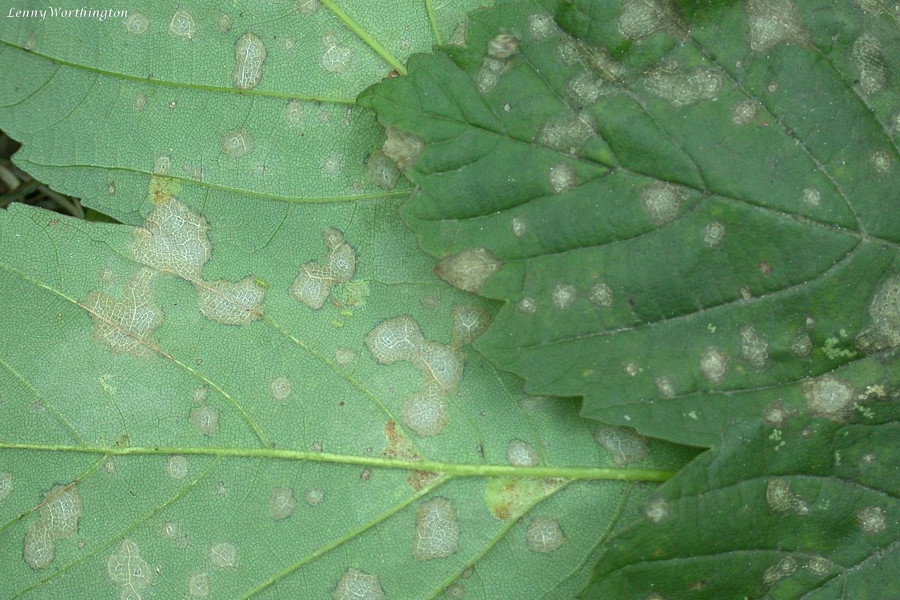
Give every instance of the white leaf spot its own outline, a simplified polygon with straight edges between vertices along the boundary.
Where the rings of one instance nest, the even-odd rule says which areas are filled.
[[[435,268],[435,273],[445,281],[457,288],[478,294],[493,274],[500,270],[503,265],[502,261],[498,260],[487,248],[477,247],[463,250],[440,260]]]
[[[699,368],[702,375],[710,382],[715,385],[721,384],[724,380],[727,373],[729,363],[729,359],[727,354],[715,347],[708,347],[701,356],[699,362]]]
[[[873,534],[879,533],[886,528],[886,517],[885,512],[881,507],[875,506],[866,507],[857,512],[856,517],[857,523],[859,527],[864,533]]]
[[[146,16],[138,12],[129,12],[127,17],[123,20],[123,26],[128,33],[135,35],[143,34],[147,29],[149,25],[149,21]]]
[[[532,445],[518,439],[511,440],[507,447],[507,459],[510,465],[518,467],[530,467],[537,466],[540,462],[539,455]]]
[[[245,129],[241,128],[224,134],[221,140],[221,148],[223,153],[233,160],[236,160],[252,152],[253,148],[253,143],[251,138]]]
[[[526,531],[526,537],[528,549],[533,552],[538,553],[547,553],[552,552],[559,548],[565,541],[565,537],[560,527],[558,520],[545,517],[536,517],[529,525]]]
[[[801,42],[805,37],[797,8],[792,0],[749,0],[746,5],[747,16],[750,33],[750,45],[752,50],[759,53],[766,52],[778,44]]]
[[[236,568],[239,563],[239,552],[238,548],[235,544],[226,541],[212,545],[209,550],[210,559],[213,566],[221,568]]]
[[[187,477],[188,473],[188,462],[186,457],[179,455],[175,455],[168,458],[165,464],[166,474],[170,477],[177,480],[181,480]]]
[[[169,30],[171,34],[177,38],[188,40],[192,40],[196,32],[196,28],[194,20],[191,14],[183,10],[179,10],[174,13],[169,25]]]
[[[338,582],[332,593],[332,600],[384,600],[385,596],[380,583],[378,576],[366,573],[353,568],[349,568],[344,573]]]
[[[423,504],[416,513],[416,534],[412,552],[414,557],[418,560],[429,560],[448,557],[457,551],[460,531],[456,513],[448,499],[437,497]]]
[[[718,221],[712,221],[704,227],[704,236],[703,240],[705,246],[712,248],[718,247],[724,240],[726,232],[725,225]]]
[[[258,84],[262,76],[262,66],[267,56],[267,51],[263,42],[256,34],[248,32],[241,36],[235,44],[235,66],[233,72],[233,85],[239,89],[252,89]]]
[[[633,428],[607,425],[598,425],[593,434],[595,441],[603,447],[611,456],[616,466],[622,466],[642,461],[647,457],[648,449],[645,438],[637,433]]]
[[[552,292],[552,299],[554,307],[560,310],[568,309],[573,303],[577,294],[576,289],[574,285],[560,282],[556,284]]]
[[[271,494],[269,507],[272,518],[276,520],[283,520],[289,517],[293,514],[296,505],[296,501],[291,490],[287,488],[274,488]]]

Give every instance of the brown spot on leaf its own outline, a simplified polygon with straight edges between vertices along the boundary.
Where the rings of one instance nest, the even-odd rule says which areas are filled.
[[[415,461],[420,460],[420,456],[413,451],[411,442],[402,430],[398,430],[395,420],[388,420],[384,427],[384,434],[387,441],[387,445],[381,452],[382,457],[392,459],[410,461]]]
[[[487,482],[485,493],[485,502],[492,515],[499,520],[504,521],[510,518],[516,518],[524,513],[532,506],[566,483],[563,479],[501,478],[496,478]]]
[[[413,470],[409,472],[407,480],[408,485],[415,491],[419,491],[436,479],[441,477],[441,473],[426,471]]]

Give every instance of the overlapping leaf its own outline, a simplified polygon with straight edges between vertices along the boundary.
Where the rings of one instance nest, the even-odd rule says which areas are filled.
[[[846,425],[796,416],[780,429],[769,426],[738,427],[737,435],[729,435],[720,452],[702,456],[663,488],[644,508],[645,517],[612,540],[602,556],[587,594],[600,598],[757,598],[788,599],[887,598],[895,593],[898,556],[900,489],[896,474],[898,426],[897,395],[878,388],[875,403]]]
[[[455,307],[495,308],[444,286],[395,214],[406,187],[383,191],[366,180],[367,158],[381,141],[372,116],[351,106],[358,90],[401,68],[405,55],[449,36],[468,5],[409,2],[389,20],[370,2],[299,1],[222,8],[215,4],[145,3],[124,17],[9,18],[2,22],[2,127],[25,144],[17,162],[37,177],[129,225],[86,224],[18,206],[0,215],[0,538],[3,597],[321,597],[414,598],[441,595],[471,598],[570,596],[586,582],[600,540],[632,511],[647,489],[607,478],[658,479],[666,472],[607,469],[618,465],[678,469],[686,453],[615,429],[597,432],[570,407],[522,394],[519,381],[498,372],[451,335]],[[416,321],[424,338],[404,363],[378,364],[365,340],[379,323],[407,315]],[[416,418],[443,418],[440,432],[418,428]],[[408,399],[421,392],[430,403],[409,411]]]
[[[644,505],[645,519],[607,542],[585,597],[634,599],[717,598],[882,597],[893,592],[890,570],[897,563],[897,494],[889,466],[896,451],[897,350],[900,334],[899,213],[892,208],[897,194],[900,97],[894,78],[900,58],[899,15],[884,3],[746,2],[710,3],[621,0],[544,5],[515,3],[471,14],[465,42],[410,59],[410,77],[376,86],[360,96],[396,139],[417,139],[421,152],[406,174],[419,187],[403,209],[423,248],[442,258],[435,272],[457,287],[507,301],[488,333],[475,344],[495,361],[525,378],[530,392],[584,397],[583,414],[605,422],[633,426],[646,435],[714,447]]]
[[[502,367],[521,375],[533,393],[584,397],[583,415],[640,429],[641,433],[698,445],[714,445],[729,423],[760,419],[777,408],[805,411],[816,402],[803,382],[833,372],[864,386],[898,342],[897,267],[900,215],[894,206],[900,183],[900,99],[895,76],[900,66],[900,17],[885,2],[771,2],[767,0],[715,3],[624,0],[567,2],[552,13],[534,3],[515,3],[471,14],[464,45],[444,47],[434,55],[411,57],[410,76],[374,87],[361,97],[384,125],[420,137],[425,149],[407,175],[420,188],[403,209],[423,248],[445,260],[437,271],[457,286],[507,301],[488,333],[475,344]]]

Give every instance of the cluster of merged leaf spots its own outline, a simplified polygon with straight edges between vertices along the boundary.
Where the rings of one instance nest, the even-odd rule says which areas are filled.
[[[74,484],[67,486],[57,486],[45,494],[45,498],[40,507],[39,518],[31,522],[25,537],[23,555],[26,563],[34,569],[44,568],[52,562],[55,556],[56,540],[73,537],[77,531],[82,509],[81,499]]]
[[[153,299],[151,285],[156,273],[167,273],[191,282],[196,289],[198,306],[202,315],[210,320],[227,325],[246,325],[262,316],[265,289],[252,274],[234,284],[226,280],[205,281],[200,274],[211,254],[207,223],[202,216],[194,213],[173,195],[179,186],[175,182],[154,175],[151,179],[149,196],[154,207],[142,227],[134,229],[131,251],[135,262],[143,266],[128,278],[120,301],[99,290],[90,292],[83,305],[93,318],[93,336],[116,353],[148,358],[158,352],[152,337],[154,330],[162,323],[164,315]],[[100,281],[113,279],[117,276],[111,269],[100,273]]]
[[[663,479],[695,454],[691,450],[649,441],[635,455],[633,431],[593,433],[594,424],[578,417],[575,406],[523,394],[520,380],[498,371],[470,349],[497,306],[448,287],[432,273],[433,260],[421,253],[396,212],[412,186],[396,177],[419,146],[400,132],[384,135],[371,114],[352,105],[358,92],[402,66],[409,54],[448,38],[474,1],[438,5],[418,0],[394,3],[390,20],[376,2],[298,1],[248,4],[239,10],[214,2],[136,2],[123,18],[3,18],[0,100],[0,126],[24,144],[15,161],[43,181],[122,221],[121,225],[85,223],[18,205],[0,213],[0,549],[3,597],[129,598],[306,597],[339,599],[571,597],[588,581],[600,540],[635,515],[639,501],[655,487],[604,478]],[[390,324],[403,323],[410,346],[389,365],[379,335]]]
[[[424,338],[417,322],[408,315],[383,321],[370,331],[365,340],[367,347],[377,362],[387,365],[402,361],[412,363],[420,372],[423,383],[421,391],[405,400],[402,407],[402,423],[422,438],[440,434],[446,425],[448,406],[446,396],[455,393],[464,373],[464,358],[460,348],[483,334],[490,322],[490,312],[478,306],[457,305],[451,312],[451,326],[452,344],[445,345]]]
[[[715,459],[737,472],[754,451],[732,435],[737,424],[767,425],[773,440],[781,440],[782,428],[811,416],[836,424],[873,418],[873,403],[896,400],[900,328],[900,214],[894,205],[900,183],[900,11],[892,2],[807,2],[756,0],[720,3],[657,0],[583,1],[564,3],[513,2],[470,14],[465,29],[433,54],[412,56],[407,77],[379,84],[359,96],[389,131],[415,141],[416,154],[403,172],[418,187],[402,210],[422,247],[440,259],[435,272],[453,286],[506,302],[489,329],[474,345],[497,364],[525,378],[530,393],[584,397],[582,415],[680,443],[722,447]],[[631,552],[625,540],[599,563],[596,588],[618,598],[743,597],[790,597],[815,588],[826,597],[865,585],[847,574],[852,567],[896,553],[896,533],[874,538],[853,555],[854,533],[835,529],[827,571],[813,577],[785,555],[782,567],[759,567],[725,587],[709,584],[688,567],[676,586],[651,587],[661,570],[638,564],[653,555],[658,528],[642,527],[647,553]],[[715,505],[726,514],[711,537],[737,538],[735,561],[762,544],[778,549],[791,526],[776,527],[755,505],[733,496]],[[725,565],[729,559],[714,548],[690,545],[706,535],[696,530],[701,509],[676,516],[663,536]],[[867,509],[860,499],[833,492],[826,473],[821,501],[849,514]],[[802,469],[816,457],[787,442],[776,446]],[[629,587],[602,584],[614,556]],[[800,540],[791,551],[819,555],[814,540]],[[888,522],[899,518],[892,499],[879,508]],[[896,440],[880,437],[888,456],[895,454]]]

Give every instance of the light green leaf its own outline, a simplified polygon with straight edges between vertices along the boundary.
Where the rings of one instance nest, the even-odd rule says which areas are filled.
[[[601,539],[633,515],[636,503],[683,464],[693,451],[641,438],[628,429],[594,429],[570,404],[524,395],[520,381],[493,368],[466,344],[497,306],[450,289],[438,279],[395,213],[410,189],[401,183],[388,192],[367,181],[367,159],[383,138],[371,115],[353,106],[355,94],[402,65],[409,53],[449,37],[471,3],[403,2],[386,14],[369,2],[311,4],[302,0],[219,8],[217,3],[146,3],[129,8],[130,17],[6,17],[0,25],[3,87],[0,91],[0,126],[25,144],[16,162],[36,177],[126,224],[88,224],[18,205],[0,214],[0,551],[4,598],[305,597],[426,598],[570,597],[587,581]],[[384,353],[402,347],[393,364]]]
[[[746,426],[728,437],[720,452],[705,454],[657,492],[643,507],[644,519],[609,540],[585,596],[601,598],[754,598],[789,599],[888,598],[895,592],[900,524],[898,520],[900,481],[896,476],[898,425],[898,403],[894,393],[845,425],[798,415],[779,430],[769,426]]]
[[[525,378],[530,393],[585,397],[582,414],[605,422],[635,427],[643,434],[695,445],[715,445],[730,424],[782,412],[842,413],[850,408],[846,397],[823,409],[809,389],[809,379],[831,373],[863,388],[898,369],[892,350],[900,343],[897,255],[900,221],[895,201],[900,184],[900,94],[895,77],[900,69],[900,14],[883,2],[669,2],[665,0],[583,1],[562,4],[554,13],[532,2],[512,2],[470,15],[465,44],[410,58],[410,76],[377,85],[360,96],[361,104],[374,108],[382,125],[418,137],[424,150],[406,174],[419,188],[402,210],[426,250],[442,259],[436,272],[455,286],[506,302],[488,332],[474,344],[498,365]]]

